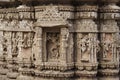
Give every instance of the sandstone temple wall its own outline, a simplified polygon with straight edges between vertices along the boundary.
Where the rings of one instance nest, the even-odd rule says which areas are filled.
[[[1,7],[0,12],[0,80],[80,80],[80,77],[89,78],[87,77],[106,76],[116,76],[120,75],[119,73],[120,67],[119,68],[120,62],[120,40],[119,42],[120,36],[119,32],[120,22],[120,9],[118,0],[112,0],[110,1],[106,0],[102,0],[98,3],[92,2],[86,2],[77,0],[80,4],[73,5],[61,4],[33,5],[35,6],[29,5],[24,4],[12,7]],[[102,80],[104,79],[99,79]]]

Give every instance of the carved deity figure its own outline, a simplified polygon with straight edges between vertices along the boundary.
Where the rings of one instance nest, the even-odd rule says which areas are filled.
[[[14,54],[18,54],[18,38],[15,32],[14,34],[13,32],[12,37],[12,53]]]
[[[60,49],[59,40],[59,34],[57,33],[50,33],[48,34],[47,35],[47,52],[50,57],[50,59],[58,59],[60,54],[59,53],[59,47]]]
[[[104,48],[103,52],[104,50],[103,58],[106,60],[111,60],[112,56],[112,51],[113,45],[112,47],[113,43],[112,45],[112,40],[110,35],[107,35],[105,38],[105,40],[103,44],[103,50]]]
[[[23,46],[24,48],[28,48],[32,46],[33,40],[33,34],[31,33],[25,33],[23,39]]]
[[[27,48],[28,46],[28,38],[27,34],[24,34],[23,45],[24,48]]]
[[[82,58],[81,56],[82,59],[80,60],[88,62],[90,57],[91,49],[92,49],[91,46],[92,46],[91,41],[88,35],[84,35],[81,39],[81,45],[80,43],[81,48],[81,52]]]
[[[2,42],[3,50],[3,55],[7,55],[7,40],[4,36],[3,38],[3,44]]]

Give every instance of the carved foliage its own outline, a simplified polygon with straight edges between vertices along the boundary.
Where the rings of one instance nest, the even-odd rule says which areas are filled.
[[[76,22],[77,28],[76,26],[76,31],[79,32],[79,31],[82,32],[96,32],[98,30],[97,27],[96,23],[92,20],[90,19],[83,19],[81,20]]]
[[[106,20],[102,22],[101,25],[101,31],[108,32],[114,32],[119,31],[119,29],[116,21],[114,20]]]

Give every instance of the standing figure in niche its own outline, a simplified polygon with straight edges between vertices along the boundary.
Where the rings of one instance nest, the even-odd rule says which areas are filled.
[[[3,38],[3,44],[2,42],[3,50],[3,55],[7,55],[7,40],[4,36]]]
[[[12,53],[14,54],[18,54],[18,36],[17,38],[15,33],[13,33],[12,38],[12,46],[13,44],[12,49]]]
[[[104,43],[104,55],[103,56],[106,60],[110,60],[112,57],[112,44],[110,40],[108,38]]]
[[[88,35],[84,35],[86,36],[82,37],[81,42],[81,54],[82,52],[81,56],[82,54],[82,59],[80,60],[87,62],[90,60],[91,47],[92,46],[90,42],[90,37],[89,39]]]
[[[23,45],[24,48],[27,48],[28,46],[28,38],[27,34],[24,34]]]
[[[57,34],[50,33],[52,34],[48,34],[48,36],[46,37],[48,37],[47,41],[48,53],[50,57],[50,59],[58,59],[59,57],[59,46],[60,48],[59,43],[59,35]]]

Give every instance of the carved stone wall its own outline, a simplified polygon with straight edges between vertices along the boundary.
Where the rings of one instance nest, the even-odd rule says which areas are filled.
[[[119,75],[120,55],[119,28],[120,20],[120,7],[116,4],[118,4],[118,0],[107,1],[109,0],[101,0],[98,5],[95,0],[85,0],[87,1],[82,0],[74,1],[79,3],[78,4],[68,5],[66,3],[58,5],[59,4],[54,4],[40,5],[39,1],[32,2],[31,0],[25,1],[21,0],[19,1],[23,1],[23,5],[19,5],[15,3],[18,7],[14,6],[15,7],[11,6],[12,2],[8,7],[4,8],[1,4],[0,15],[0,80],[81,80],[81,77],[86,80],[91,77],[104,76],[110,76],[115,77]],[[101,77],[100,80],[104,80]]]

